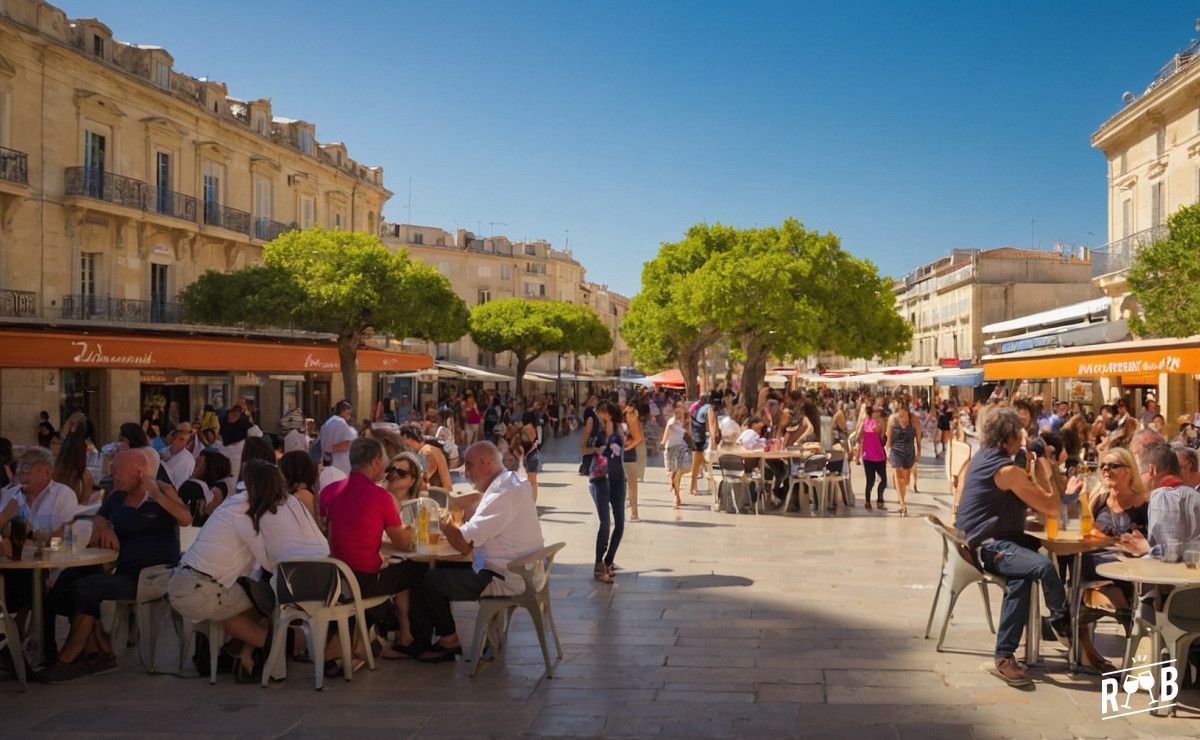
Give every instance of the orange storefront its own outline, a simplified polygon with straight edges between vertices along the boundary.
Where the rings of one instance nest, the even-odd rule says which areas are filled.
[[[25,438],[24,429],[40,409],[50,411],[52,421],[76,409],[84,410],[95,421],[99,435],[111,432],[111,424],[130,420],[151,400],[182,419],[195,418],[206,402],[218,407],[244,395],[261,410],[260,423],[266,431],[274,431],[278,419],[287,408],[297,407],[316,419],[325,417],[332,402],[343,395],[338,350],[332,342],[298,341],[264,337],[242,338],[167,333],[151,335],[56,330],[0,329],[0,433]],[[364,374],[408,372],[433,367],[430,355],[362,348],[358,352],[358,372]],[[365,408],[375,399],[359,398]]]

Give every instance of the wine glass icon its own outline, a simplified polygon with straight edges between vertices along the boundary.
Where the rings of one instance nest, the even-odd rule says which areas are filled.
[[[1122,708],[1129,709],[1129,702],[1133,694],[1137,692],[1140,684],[1138,676],[1128,672],[1124,677],[1122,687],[1127,695],[1126,701]]]
[[[1145,670],[1138,674],[1139,683],[1140,687],[1146,690],[1150,696],[1150,704],[1153,704],[1157,702],[1153,695],[1152,690],[1156,682],[1153,673],[1149,670]]]

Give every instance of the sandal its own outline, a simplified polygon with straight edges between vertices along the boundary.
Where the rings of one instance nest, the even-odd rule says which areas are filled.
[[[607,566],[602,563],[597,563],[594,568],[594,579],[602,583],[610,584],[614,581],[609,571]]]
[[[871,502],[869,500],[865,502],[865,510],[869,512],[874,510],[873,509]]]

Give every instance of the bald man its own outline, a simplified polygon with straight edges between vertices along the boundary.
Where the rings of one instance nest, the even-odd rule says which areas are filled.
[[[34,676],[45,683],[60,683],[92,673],[106,673],[116,668],[116,657],[100,623],[100,606],[103,601],[135,599],[140,570],[153,565],[174,564],[180,557],[179,526],[191,525],[191,512],[170,487],[159,485],[150,474],[154,469],[155,459],[148,448],[122,450],[115,457],[112,466],[114,490],[104,502],[95,517],[90,546],[119,550],[113,573],[102,573],[99,568],[75,568],[64,571],[47,597],[44,640],[49,668]],[[57,614],[71,618],[71,628],[66,643],[55,661],[54,621]]]

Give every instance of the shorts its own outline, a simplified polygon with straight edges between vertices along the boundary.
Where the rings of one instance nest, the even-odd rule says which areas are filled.
[[[915,466],[915,454],[908,452],[901,452],[893,449],[889,457],[889,462],[894,469],[909,469]]]
[[[209,576],[182,565],[177,567],[171,577],[168,587],[168,597],[172,607],[184,617],[195,623],[206,621],[224,621],[255,608],[243,587],[236,582],[228,588]]]
[[[540,451],[536,449],[524,455],[524,466],[527,473],[538,473],[541,469],[541,462]]]
[[[674,445],[667,448],[665,456],[666,467],[669,472],[674,472],[678,470],[685,470],[689,469],[691,460],[691,450],[685,445]]]

